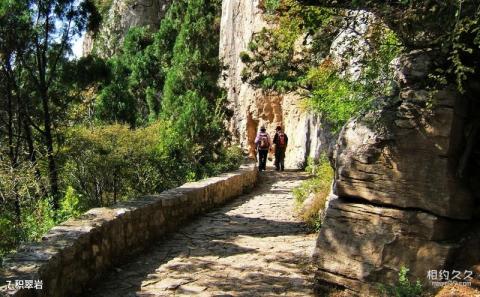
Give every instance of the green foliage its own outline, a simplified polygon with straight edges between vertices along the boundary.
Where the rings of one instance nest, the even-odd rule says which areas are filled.
[[[347,8],[354,9],[364,9],[375,12],[377,16],[383,19],[408,49],[438,48],[448,56],[448,62],[441,66],[440,71],[431,74],[437,77],[439,81],[448,81],[456,84],[459,91],[463,93],[468,80],[478,80],[480,65],[480,20],[480,4],[476,1],[453,0],[437,1],[407,0],[398,1],[398,4],[387,1],[357,0],[344,3]],[[333,5],[339,5],[335,0],[324,0],[322,4]],[[433,89],[442,86],[436,84],[437,79],[429,83]]]
[[[22,215],[20,221],[10,215],[12,213],[7,211],[4,207],[0,208],[0,230],[2,230],[2,235],[0,238],[0,265],[1,267],[2,258],[9,253],[15,250],[16,247],[22,243],[40,240],[43,235],[55,225],[54,215],[50,199],[43,199],[36,201],[25,201],[22,210]]]
[[[264,0],[265,2],[265,7],[268,13],[272,14],[279,8],[281,1],[282,0]]]
[[[209,164],[213,165],[211,169],[212,175],[215,175],[224,172],[235,170],[239,168],[244,159],[242,149],[238,146],[229,146],[228,148],[223,148],[217,158],[218,161]]]
[[[306,102],[307,106],[311,109],[321,113],[324,118],[331,124],[333,132],[338,132],[339,130],[348,119],[362,111],[367,109],[372,99],[363,97],[363,86],[357,82],[351,82],[344,78],[339,77],[337,70],[329,63],[325,63],[316,69],[311,69],[307,75],[307,80],[313,87],[310,97]]]
[[[171,121],[176,130],[183,134],[185,140],[192,149],[187,157],[195,164],[194,174],[196,178],[204,177],[206,173],[204,167],[208,163],[212,162],[216,155],[220,154],[223,139],[225,139],[226,133],[223,123],[225,116],[225,100],[223,92],[217,85],[217,80],[220,74],[220,63],[218,57],[219,25],[220,1],[193,0],[188,2],[183,20],[173,47],[173,53],[170,67],[166,68],[165,82],[163,88],[162,109],[160,115],[164,120]]]
[[[165,164],[169,159],[168,152],[161,154],[156,152],[157,145],[160,140],[160,125],[153,125],[146,128],[131,130],[126,126],[117,124],[114,125],[88,128],[78,127],[69,132],[68,139],[69,141],[66,154],[75,158],[69,158],[64,168],[66,179],[65,183],[70,185],[73,191],[72,193],[66,193],[65,200],[72,204],[78,196],[75,192],[82,193],[81,205],[76,204],[82,209],[98,206],[106,206],[142,193],[160,191],[177,184],[174,181],[179,179],[178,170],[170,171],[174,164]],[[174,161],[180,161],[177,156]],[[67,200],[69,194],[71,199]],[[176,147],[172,145],[172,149]]]
[[[304,182],[293,190],[293,194],[295,199],[297,211],[299,212],[299,216],[315,231],[319,231],[322,222],[319,212],[325,208],[326,199],[330,193],[330,189],[333,178],[333,170],[326,155],[322,155],[316,163],[311,159],[309,159],[306,171],[312,174],[312,178]],[[313,201],[308,205],[310,206],[302,209],[302,203],[311,195],[313,196]]]
[[[240,59],[247,64],[241,74],[242,80],[247,81],[267,91],[286,92],[295,91],[307,99],[305,106],[310,109],[322,115],[324,119],[332,125],[334,132],[339,130],[348,119],[369,109],[374,98],[388,94],[393,90],[392,75],[389,64],[402,51],[402,45],[397,35],[383,24],[379,23],[372,25],[369,34],[369,45],[370,49],[362,59],[363,70],[360,78],[352,78],[341,72],[337,65],[333,64],[329,54],[331,44],[342,24],[344,13],[340,10],[306,5],[294,0],[283,1],[276,18],[271,19],[278,25],[270,29],[265,29],[254,35],[249,45],[249,52],[240,52]],[[311,38],[311,45],[298,50],[299,42],[305,43],[307,38]]]
[[[107,206],[119,201],[137,197],[142,194],[158,192],[177,186],[189,180],[195,180],[237,168],[242,158],[240,151],[234,148],[222,148],[211,158],[207,158],[203,152],[205,148],[193,140],[189,134],[200,134],[210,128],[198,124],[199,119],[191,117],[185,112],[184,119],[174,123],[166,122],[158,122],[143,128],[132,130],[127,126],[118,124],[98,127],[78,127],[68,132],[68,145],[64,153],[70,157],[64,167],[65,184],[70,185],[67,189],[62,205],[68,217],[78,215],[76,211],[98,206]],[[202,109],[201,100],[199,104],[190,109]],[[203,107],[204,113],[209,112]]]
[[[226,113],[224,92],[216,84],[221,70],[218,56],[220,0],[173,1],[158,29],[132,28],[125,37],[117,54],[106,60],[93,56],[72,60],[68,56],[73,35],[83,30],[87,24],[86,18],[90,13],[90,23],[105,17],[112,2],[108,0],[76,1],[43,1],[47,15],[38,18],[36,23],[32,23],[37,6],[29,6],[32,2],[7,0],[0,2],[0,116],[0,231],[0,258],[12,251],[21,243],[37,240],[55,224],[80,214],[91,207],[106,206],[147,193],[159,192],[183,183],[238,168],[243,157],[239,148],[225,146],[229,139],[225,127]],[[44,25],[47,18],[55,20],[55,26]],[[75,26],[65,26],[70,18]],[[87,27],[94,31],[95,24],[91,23]]]
[[[93,0],[94,5],[96,6],[99,12],[102,16],[105,16],[110,8],[113,2],[113,0]]]
[[[95,106],[97,118],[107,123],[113,123],[118,122],[127,123],[134,127],[137,121],[137,107],[133,95],[128,91],[126,79],[130,74],[129,70],[120,59],[110,59],[109,64],[112,74],[112,79],[110,83],[101,90],[96,101],[96,106]]]
[[[240,58],[243,63],[246,63],[251,62],[251,58],[249,54],[247,52],[243,51],[241,52],[240,53]]]
[[[414,284],[408,279],[408,275],[409,269],[404,266],[403,265],[400,269],[398,276],[398,281],[394,286],[386,285],[380,285],[380,289],[384,296],[393,297],[417,297],[422,296],[423,292],[422,285],[418,279]]]
[[[41,237],[57,223],[54,218],[54,211],[51,206],[52,204],[49,199],[39,199],[33,207],[24,211],[22,219],[21,227],[24,234],[22,240],[23,242],[35,241],[40,240]]]
[[[293,90],[298,87],[309,66],[316,57],[308,53],[299,53],[296,45],[301,37],[305,38],[308,35],[318,31],[316,35],[316,40],[323,39],[332,39],[334,35],[333,31],[328,34],[320,34],[319,28],[323,23],[326,26],[333,26],[335,18],[332,10],[315,6],[302,5],[297,0],[286,0],[278,4],[279,15],[274,17],[273,21],[279,24],[272,29],[264,29],[253,36],[249,44],[249,49],[251,53],[245,52],[240,52],[240,57],[243,62],[247,64],[243,79],[266,90],[273,90],[283,92]]]
[[[371,31],[369,39],[371,50],[364,58],[363,64],[364,68],[359,78],[354,80],[346,75],[341,75],[339,69],[333,64],[329,58],[325,58],[319,66],[310,68],[304,79],[304,84],[308,86],[311,90],[306,101],[306,106],[310,109],[319,113],[332,125],[333,132],[338,132],[343,125],[352,117],[358,116],[359,114],[368,110],[372,107],[372,103],[374,99],[391,93],[393,89],[392,78],[393,73],[389,67],[391,61],[401,52],[402,48],[400,42],[394,32],[386,28],[380,24],[376,24]]]
[[[209,99],[211,104],[215,104],[215,99],[221,96],[221,92],[217,86],[216,81],[220,71],[220,67],[218,55],[219,28],[218,23],[212,31],[212,26],[216,21],[216,13],[220,10],[219,3],[202,0],[189,1],[184,19],[174,45],[171,65],[167,71],[163,92],[164,96],[162,104],[163,112],[168,117],[174,116],[178,113],[182,106],[182,100],[178,100],[178,96],[184,95],[189,91],[195,91],[198,95]]]
[[[248,49],[253,52],[254,51],[258,49],[258,47],[257,43],[256,43],[252,41],[250,41],[248,45]]]
[[[171,117],[175,118],[188,107],[183,106],[182,99],[191,100],[193,95],[184,96],[190,91],[195,92],[197,97],[208,99],[208,108],[215,109],[219,99],[222,95],[216,83],[220,70],[218,55],[220,1],[196,1],[177,1],[171,4],[157,32],[151,32],[144,28],[131,28],[125,38],[120,54],[110,59],[111,71],[111,79],[101,87],[101,91],[97,99],[96,113],[99,120],[108,123],[120,122],[129,124],[133,127],[153,122],[160,117],[166,118]]]
[[[72,186],[68,186],[65,191],[65,195],[61,202],[61,207],[59,213],[60,220],[65,220],[69,218],[79,216],[85,209],[80,208],[80,202],[82,199],[82,195],[78,194],[78,193]]]
[[[480,69],[480,4],[475,8],[470,8],[470,12],[465,13],[461,3],[464,1],[459,1],[460,3],[456,11],[456,16],[457,18],[449,40],[452,48],[449,55],[449,59],[451,63],[451,67],[447,71],[449,73],[454,75],[456,83],[460,92],[464,93],[464,82],[474,75],[478,76]]]

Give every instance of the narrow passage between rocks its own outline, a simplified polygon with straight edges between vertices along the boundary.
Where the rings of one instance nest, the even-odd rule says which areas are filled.
[[[94,286],[85,292],[84,297],[115,296],[226,296],[313,296],[313,273],[310,263],[310,257],[314,247],[316,235],[309,232],[304,223],[294,217],[294,201],[291,190],[308,176],[301,172],[277,172],[267,171],[262,173],[257,187],[249,194],[239,197],[227,205],[197,218],[183,228],[159,241],[148,250],[121,266],[115,268]]]

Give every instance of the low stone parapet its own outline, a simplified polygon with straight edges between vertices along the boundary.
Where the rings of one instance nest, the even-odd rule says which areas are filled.
[[[125,258],[142,250],[154,240],[158,240],[166,233],[176,230],[188,220],[252,189],[257,181],[258,174],[254,164],[244,165],[237,171],[195,182],[187,183],[182,186],[154,195],[145,196],[133,201],[123,202],[111,207],[98,208],[92,209],[76,219],[71,219],[55,227],[43,237],[41,242],[31,244],[21,247],[19,251],[6,259],[0,271],[0,295],[11,296],[46,296],[50,297],[73,296],[80,294],[85,287],[99,279],[104,271],[122,262]]]

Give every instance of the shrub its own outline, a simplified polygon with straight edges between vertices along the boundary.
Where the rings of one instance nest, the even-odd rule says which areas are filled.
[[[243,153],[241,148],[236,146],[230,146],[232,147],[223,148],[220,152],[216,157],[214,161],[207,164],[206,166],[206,170],[208,173],[208,175],[217,175],[223,172],[230,171],[238,169],[243,160]]]
[[[404,266],[403,265],[400,269],[398,276],[398,281],[394,286],[388,285],[380,285],[380,290],[384,296],[393,297],[418,297],[423,294],[423,290],[422,285],[418,279],[415,283],[410,282],[407,275],[408,275],[409,269]]]
[[[241,52],[240,53],[240,58],[243,63],[247,63],[251,61],[251,57],[250,56],[247,52],[243,51]]]
[[[316,31],[323,25],[330,24],[333,15],[332,10],[313,5],[305,5],[296,0],[286,0],[282,1],[274,0],[264,2],[267,11],[278,12],[274,19],[279,25],[269,29],[265,28],[253,35],[252,39],[248,45],[250,52],[249,57],[244,61],[247,65],[249,77],[244,76],[243,79],[265,90],[273,90],[281,92],[287,92],[296,89],[304,76],[308,68],[312,63],[312,55],[309,50],[305,49],[300,53],[297,51],[296,44],[302,38]],[[334,34],[327,33],[318,38],[322,40],[333,38]]]
[[[270,18],[277,25],[254,34],[249,45],[250,54],[241,53],[241,58],[246,64],[246,70],[242,72],[242,80],[268,91],[284,93],[294,91],[306,99],[305,107],[321,115],[333,128],[336,133],[347,120],[371,108],[373,99],[390,94],[393,90],[392,73],[389,63],[404,49],[397,35],[382,23],[378,22],[369,25],[368,39],[369,49],[361,58],[362,70],[360,77],[350,77],[334,66],[329,55],[333,40],[348,20],[347,14],[342,10],[305,4],[297,0],[283,0],[275,16]],[[298,45],[302,40],[304,44],[310,39],[310,46],[305,46],[299,51]],[[353,45],[346,52],[355,52],[357,48]]]
[[[313,178],[309,179],[293,190],[293,194],[295,198],[297,211],[301,219],[307,223],[313,230],[318,231],[321,226],[321,220],[319,212],[324,209],[325,203],[330,191],[331,184],[333,180],[333,170],[331,167],[327,157],[323,154],[317,162],[310,160],[306,170],[312,174]],[[313,199],[309,206],[302,208],[302,203],[311,195],[313,195]]]
[[[265,7],[267,12],[271,14],[275,13],[275,11],[279,8],[281,1],[282,0],[265,0]]]
[[[68,186],[65,192],[64,197],[60,203],[59,217],[62,221],[67,219],[71,217],[75,217],[81,214],[85,210],[80,206],[80,202],[82,197],[72,186]]]
[[[258,49],[258,44],[252,41],[250,41],[248,45],[248,49],[251,51],[254,51]]]
[[[160,191],[177,185],[184,182],[185,170],[182,159],[186,154],[180,137],[176,137],[166,123],[158,123],[148,127],[131,130],[128,126],[117,124],[90,128],[84,127],[77,127],[68,132],[66,154],[70,156],[64,168],[65,183],[73,188],[73,192],[67,192],[66,199],[70,196],[70,204],[76,196],[75,192],[83,196],[78,206],[84,210],[92,207],[109,205],[118,201],[128,199],[144,193]]]
[[[349,118],[356,115],[367,108],[371,102],[371,98],[362,96],[362,87],[359,83],[351,82],[338,76],[337,71],[330,63],[324,63],[318,67],[310,70],[306,79],[313,88],[310,97],[307,101],[307,106],[311,109],[319,113],[331,124],[334,131],[338,131]]]
[[[26,242],[37,241],[49,230],[55,225],[54,213],[51,206],[51,201],[48,199],[41,199],[37,201],[23,201],[21,220],[19,221],[9,212],[2,208],[0,214],[0,230],[2,231],[2,235],[0,238],[0,265],[4,256],[13,251],[21,244]]]
[[[201,106],[201,101],[188,101],[198,105],[187,106],[175,123],[160,121],[147,127],[132,130],[128,126],[119,124],[97,127],[78,127],[68,132],[68,141],[64,154],[70,156],[64,167],[63,177],[67,188],[64,200],[66,214],[75,215],[74,208],[83,210],[93,207],[110,205],[118,201],[131,199],[143,194],[158,192],[177,186],[187,181],[199,179],[238,168],[242,157],[239,148],[226,148],[214,146],[212,139],[210,146],[202,144],[196,137],[207,137],[215,127],[205,126],[202,120],[207,117],[208,110]],[[201,118],[197,115],[200,111],[204,113]],[[212,121],[210,125],[216,125]]]

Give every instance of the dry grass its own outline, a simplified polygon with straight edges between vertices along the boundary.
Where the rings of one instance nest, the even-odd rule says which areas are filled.
[[[312,178],[304,182],[298,187],[293,190],[293,192],[296,202],[296,209],[299,217],[304,221],[312,228],[318,231],[321,225],[319,212],[324,209],[326,200],[329,194],[332,180],[333,180],[333,171],[328,160],[325,156],[322,156],[317,163],[309,162],[310,163],[306,170],[312,174]]]
[[[471,287],[459,285],[451,284],[453,285],[448,285],[442,288],[435,296],[436,297],[480,297],[480,291]]]

